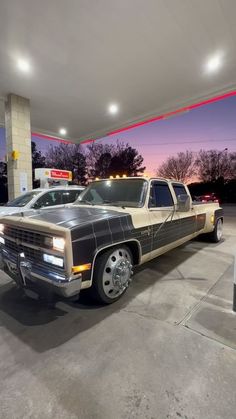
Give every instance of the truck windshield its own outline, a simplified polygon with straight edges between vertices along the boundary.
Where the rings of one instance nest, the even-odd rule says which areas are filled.
[[[142,207],[144,203],[145,195],[147,187],[147,182],[143,179],[139,179],[122,179],[106,180],[98,181],[91,183],[89,187],[83,192],[81,194],[75,204],[100,205],[106,205],[126,207]]]
[[[29,203],[33,198],[41,192],[42,191],[31,191],[33,192],[26,193],[18,197],[13,200],[9,201],[6,205],[6,206],[11,207],[23,207]]]

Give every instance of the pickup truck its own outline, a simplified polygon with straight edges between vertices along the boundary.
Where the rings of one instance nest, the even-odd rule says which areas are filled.
[[[219,242],[222,236],[223,212],[218,203],[193,203],[187,186],[180,182],[158,178],[129,177],[125,178],[101,180],[93,182],[81,194],[76,203],[60,209],[40,210],[29,216],[13,216],[0,218],[0,244],[1,266],[15,281],[22,288],[37,292],[39,296],[44,292],[57,293],[67,298],[78,296],[81,290],[89,288],[92,296],[102,303],[113,303],[123,295],[129,286],[133,272],[133,266],[142,264],[202,234],[214,242]]]

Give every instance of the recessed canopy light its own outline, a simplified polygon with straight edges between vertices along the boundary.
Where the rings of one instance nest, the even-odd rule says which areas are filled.
[[[65,135],[67,134],[67,130],[64,128],[60,128],[59,130],[59,134],[64,136]]]
[[[213,55],[212,55],[208,60],[206,64],[206,69],[208,73],[213,73],[219,70],[223,63],[223,58],[222,53],[217,53]]]
[[[109,105],[108,109],[109,113],[113,115],[118,113],[119,109],[118,105],[114,103],[113,103]]]
[[[31,68],[30,63],[26,60],[22,59],[18,59],[17,64],[18,69],[23,72],[26,73],[28,73],[29,72]]]

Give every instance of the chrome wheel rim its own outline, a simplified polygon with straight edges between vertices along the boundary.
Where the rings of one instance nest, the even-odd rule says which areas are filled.
[[[220,240],[222,236],[223,232],[223,224],[221,218],[219,221],[218,219],[217,226],[217,230],[216,235],[217,233],[217,239]]]
[[[128,287],[131,281],[132,269],[132,263],[130,255],[126,249],[122,248],[118,248],[113,251],[109,257],[106,263],[103,274],[103,289],[106,296],[113,299],[119,297]]]

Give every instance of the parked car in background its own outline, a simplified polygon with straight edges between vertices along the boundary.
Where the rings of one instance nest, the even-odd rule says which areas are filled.
[[[208,194],[207,194],[195,197],[195,200],[203,203],[212,202],[220,203],[219,202],[219,198],[214,194],[216,193],[210,193]]]
[[[11,215],[15,215],[28,212],[28,211],[37,210],[43,208],[57,207],[61,207],[67,204],[72,203],[77,200],[77,199],[80,194],[85,188],[81,186],[68,186],[60,187],[62,186],[48,189],[44,189],[40,188],[27,192],[12,200],[3,206],[0,207],[0,216]]]

